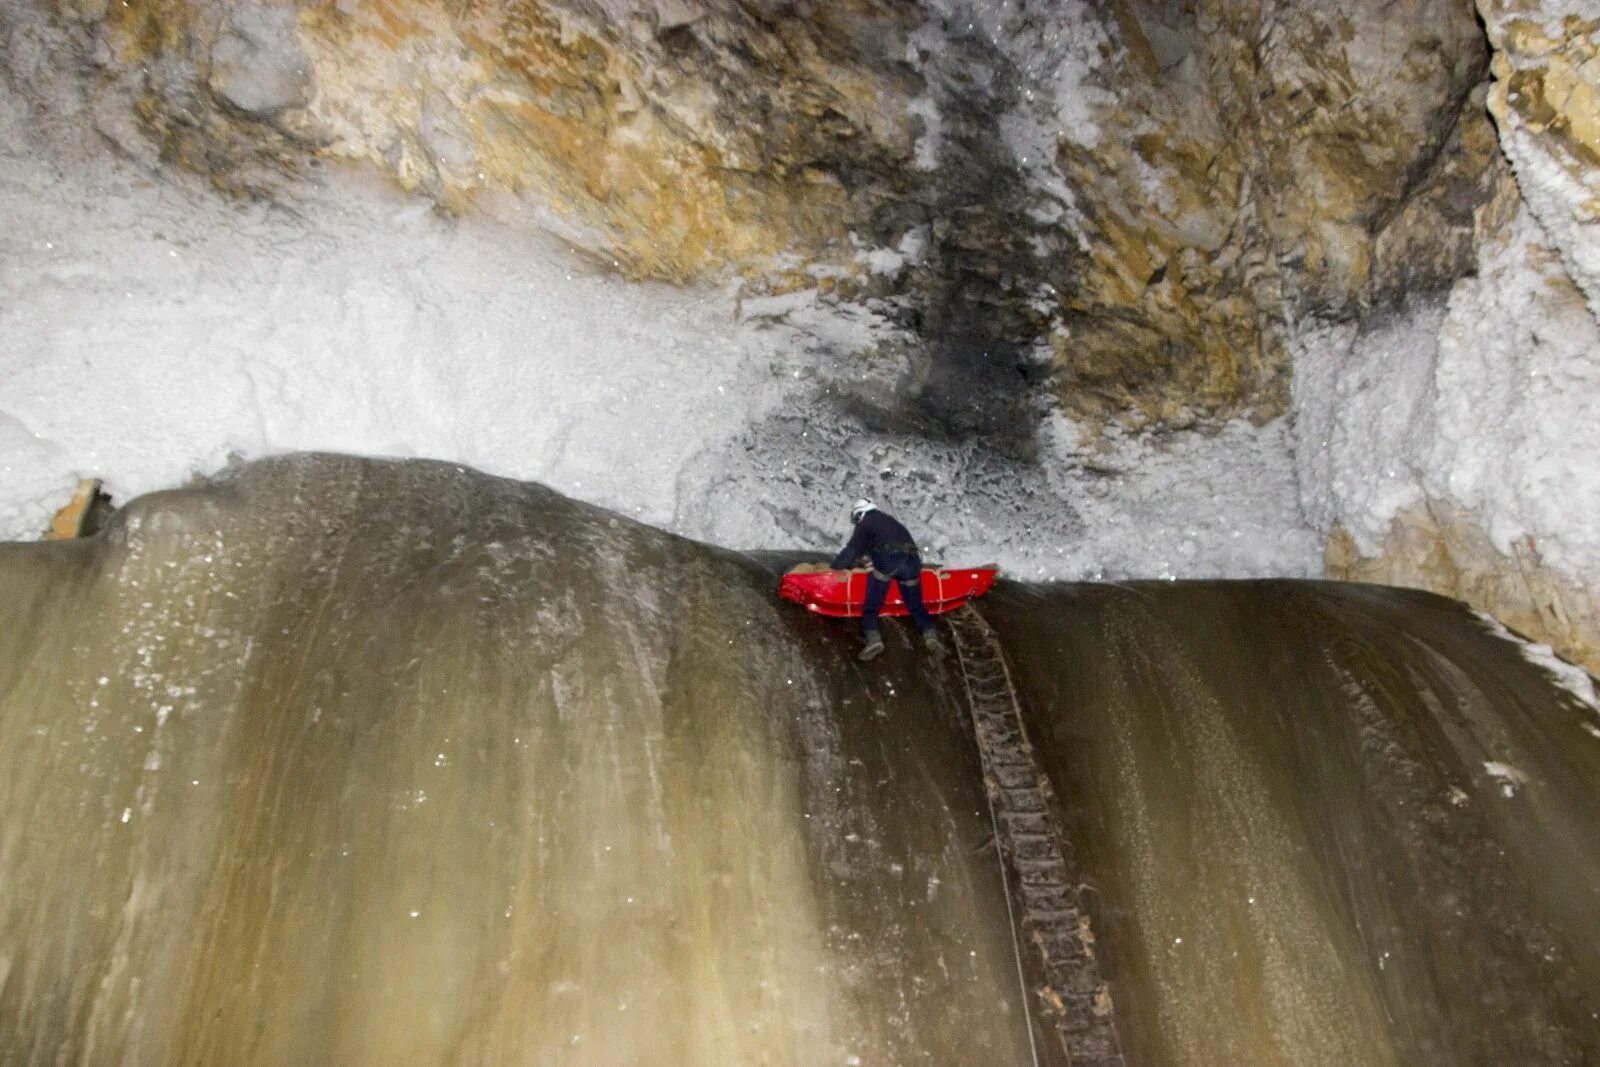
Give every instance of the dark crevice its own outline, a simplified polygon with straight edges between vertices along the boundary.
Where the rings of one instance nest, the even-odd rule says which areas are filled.
[[[929,247],[907,282],[907,299],[919,349],[917,378],[896,402],[898,410],[880,413],[875,423],[912,427],[952,440],[980,439],[1008,457],[1030,463],[1035,457],[1037,424],[1049,384],[1048,375],[1035,368],[1034,350],[1050,325],[1048,316],[1030,307],[1038,282],[1066,274],[1064,259],[1076,253],[1059,227],[1047,227],[1029,218],[1039,195],[1029,184],[996,120],[1019,107],[1025,75],[980,32],[959,33],[947,24],[948,46],[926,71],[942,120],[938,165],[918,196],[929,225]],[[880,223],[904,220],[904,210],[887,206],[877,214]]]

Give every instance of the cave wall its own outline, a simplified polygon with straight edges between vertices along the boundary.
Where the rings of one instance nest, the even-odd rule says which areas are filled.
[[[103,90],[133,99],[139,133],[119,139],[132,152],[150,151],[205,173],[226,189],[271,194],[321,159],[369,164],[453,211],[466,211],[485,189],[509,189],[547,204],[556,222],[586,245],[624,262],[632,273],[682,280],[728,265],[764,262],[787,250],[811,255],[841,239],[862,197],[845,188],[844,178],[868,171],[891,177],[911,155],[912,131],[903,66],[889,58],[906,31],[904,6],[870,2],[785,9],[733,3],[645,5],[633,10],[534,0],[466,5],[409,0],[344,3],[212,3],[166,0],[131,7],[92,0],[61,0],[56,9],[82,29],[111,78]]]
[[[1256,0],[1183,3],[965,5],[861,0],[847,4],[663,3],[618,8],[560,0],[464,5],[415,0],[219,4],[182,0],[130,5],[54,0],[93,63],[103,128],[128,152],[179,162],[236,191],[277,196],[322,161],[359,161],[459,213],[488,192],[510,190],[547,204],[554,226],[636,275],[682,280],[742,271],[758,293],[819,283],[848,297],[887,296],[906,304],[926,346],[952,334],[1049,358],[1049,388],[1068,411],[1100,418],[1133,412],[1163,420],[1281,412],[1287,400],[1289,322],[1312,310],[1348,314],[1409,286],[1447,284],[1471,264],[1464,248],[1489,142],[1482,106],[1468,99],[1488,60],[1483,35],[1466,0],[1308,9]],[[876,269],[862,249],[906,249],[907,270]]]
[[[1405,287],[1401,299],[1347,323],[1314,320],[1300,333],[1294,390],[1303,501],[1309,518],[1326,534],[1328,576],[1415,586],[1466,599],[1595,671],[1600,669],[1600,617],[1596,610],[1600,554],[1592,519],[1600,503],[1599,434],[1589,413],[1600,382],[1600,328],[1595,317],[1596,105],[1600,64],[1594,61],[1600,14],[1577,5],[1481,3],[1480,13],[1493,46],[1492,80],[1481,95],[1500,147],[1478,173],[1487,198],[1469,198],[1472,239],[1462,250],[1472,263],[1450,284],[1432,289]]]
[[[1494,85],[1487,103],[1499,129],[1501,146],[1515,168],[1523,195],[1571,277],[1587,296],[1591,309],[1600,314],[1600,128],[1600,6],[1576,0],[1533,3],[1502,0],[1481,0],[1478,6],[1494,47]]]
[[[1599,567],[1587,524],[1599,497],[1580,400],[1592,386],[1600,260],[1596,159],[1600,148],[1600,14],[1579,0],[1411,0],[1330,7],[1263,0],[1126,0],[1113,4],[961,4],[953,0],[609,5],[570,0],[265,2],[49,0],[72,47],[5,71],[11,82],[75,78],[99,134],[146,166],[184,165],[231,194],[293,202],[297,186],[328,165],[360,165],[461,215],[505,193],[539,205],[543,224],[632,277],[690,281],[736,277],[752,297],[802,289],[894,319],[920,363],[919,429],[998,441],[1026,462],[1042,404],[1092,427],[1116,420],[1161,428],[1293,415],[1306,517],[1329,542],[1329,574],[1409,582],[1460,594],[1505,617],[1586,619]],[[1560,387],[1501,402],[1494,418],[1526,432],[1484,441],[1495,461],[1464,460],[1463,436],[1485,405],[1468,373],[1482,333],[1481,375],[1542,377]],[[1417,507],[1488,550],[1453,553],[1459,581],[1430,563],[1453,534],[1417,547]],[[1531,630],[1596,667],[1593,626]],[[1447,384],[1364,409],[1359,399],[1432,374]],[[1406,433],[1409,424],[1448,429],[1443,449]]]
[[[1328,539],[1326,564],[1328,577],[1433,590],[1486,609],[1515,630],[1548,643],[1564,658],[1584,665],[1592,672],[1600,672],[1600,603],[1592,589],[1546,564],[1537,539],[1529,535],[1512,542],[1507,552],[1496,546],[1473,514],[1444,502],[1430,502],[1406,508],[1393,520],[1375,554],[1363,554],[1347,531],[1337,527]]]
[[[1068,380],[1171,421],[1185,409],[1231,410],[1244,401],[1266,416],[1282,409],[1288,386],[1287,336],[1297,318],[1316,313],[1351,316],[1412,286],[1447,284],[1467,268],[1473,202],[1486,194],[1480,175],[1493,149],[1486,122],[1469,99],[1487,58],[1468,5],[1446,2],[1328,6],[1251,2],[1185,4],[1128,2],[1118,8],[1122,53],[1099,76],[1111,100],[1098,113],[1104,132],[1093,143],[1063,145],[1061,162],[1092,221],[1089,236],[1095,270],[1087,271],[1071,334],[1061,342]]]

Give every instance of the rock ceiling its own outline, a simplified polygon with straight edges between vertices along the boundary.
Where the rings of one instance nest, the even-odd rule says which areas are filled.
[[[465,3],[440,0],[348,0],[283,4],[58,0],[99,54],[105,94],[132,97],[145,143],[237,192],[270,192],[320,160],[358,160],[459,212],[488,190],[510,189],[549,204],[572,236],[636,275],[682,280],[732,271],[771,291],[829,278],[843,297],[895,296],[931,344],[952,337],[1011,355],[1024,370],[1047,348],[1051,385],[1071,411],[1166,418],[1281,411],[1286,393],[1285,325],[1310,312],[1351,317],[1417,287],[1443,287],[1471,266],[1478,210],[1507,176],[1481,95],[1490,57],[1484,31],[1465,0],[1291,6],[1257,0],[1119,3],[1075,14],[1079,51],[1076,90],[936,5],[892,1],[607,5],[560,0]],[[1031,105],[1036,125],[1056,123],[1044,168],[1020,160],[1005,123]],[[857,251],[912,242],[921,259],[899,274],[872,274]],[[1017,41],[1058,32],[1059,13],[1021,7],[1005,29]],[[1530,122],[1550,120],[1525,89]]]

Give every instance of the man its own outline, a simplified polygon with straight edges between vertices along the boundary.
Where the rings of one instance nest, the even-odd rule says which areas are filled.
[[[926,648],[936,655],[943,655],[943,645],[934,630],[934,623],[924,606],[920,582],[922,564],[917,547],[905,526],[863,498],[853,505],[850,514],[855,528],[851,538],[831,564],[834,570],[850,569],[863,554],[871,560],[862,617],[865,643],[858,659],[869,662],[885,651],[879,628],[879,615],[892,582],[897,582],[903,599],[922,636]]]

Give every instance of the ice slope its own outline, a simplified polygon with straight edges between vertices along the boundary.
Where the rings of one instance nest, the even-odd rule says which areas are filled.
[[[867,678],[856,671],[848,637],[776,605],[768,575],[755,565],[529,486],[429,463],[382,464],[328,457],[267,461],[207,490],[160,494],[135,502],[104,539],[0,548],[0,980],[0,1062],[783,1064],[1026,1061],[1027,1035],[976,762],[956,705],[940,680],[905,666]]]
[[[1035,586],[1004,590],[983,607],[1004,640],[1035,722],[1037,744],[1066,802],[1082,860],[1104,905],[1095,916],[1101,966],[1118,992],[1119,1024],[1130,1063],[1170,1065],[1238,1063],[1355,1064],[1588,1063],[1600,1053],[1600,946],[1593,919],[1600,901],[1600,835],[1591,816],[1600,792],[1600,731],[1569,666],[1531,652],[1461,604],[1422,592],[1342,583],[1268,582]]]
[[[888,656],[862,668],[849,622],[818,620],[775,598],[776,573],[748,558],[674,537],[548,491],[438,464],[320,457],[277,459],[233,470],[219,484],[135,501],[100,538],[0,548],[0,1061],[14,1062],[875,1064],[1029,1062],[1026,1022],[977,758],[954,664],[928,665],[902,623],[887,626]],[[1414,592],[1279,582],[1009,587],[983,602],[1004,643],[1084,877],[1131,1064],[1585,1062],[1600,1053],[1600,952],[1591,923],[1600,890],[1600,750],[1591,709],[1459,605]]]

